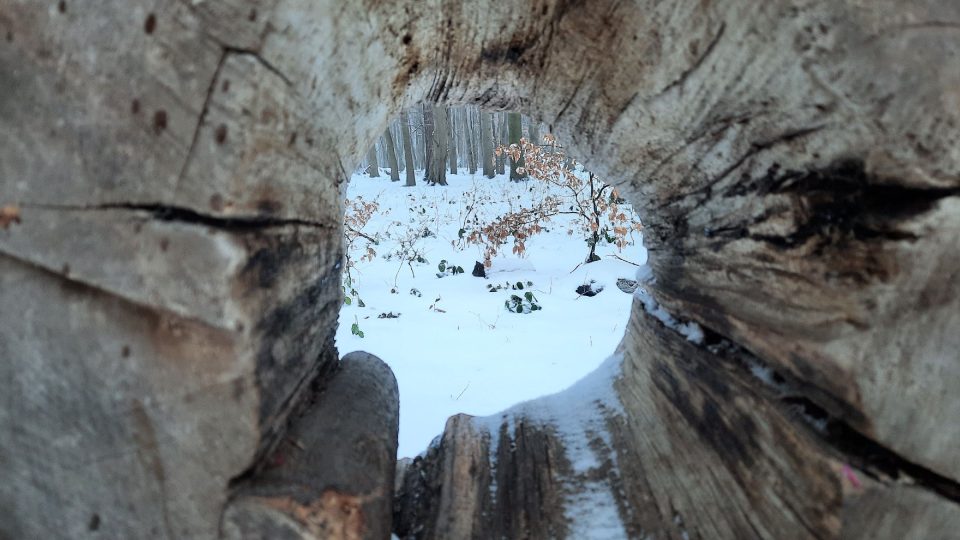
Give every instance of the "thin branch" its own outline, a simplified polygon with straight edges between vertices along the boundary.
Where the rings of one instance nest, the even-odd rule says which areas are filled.
[[[345,228],[351,233],[366,239],[371,242],[375,244],[379,244],[379,241],[376,239],[359,230],[355,229],[349,225],[345,225]]]
[[[639,267],[643,265],[628,260],[621,257],[615,254],[611,254],[607,256],[609,257],[613,257],[629,264]]]

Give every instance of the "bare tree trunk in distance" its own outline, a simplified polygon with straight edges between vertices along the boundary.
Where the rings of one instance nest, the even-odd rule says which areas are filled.
[[[393,136],[389,127],[384,131],[384,144],[386,151],[388,164],[391,168],[391,181],[400,181],[398,161]]]
[[[447,122],[448,142],[447,156],[450,170],[450,174],[457,174],[458,170],[458,160],[457,143],[455,135],[456,127],[455,116],[455,110],[451,108],[444,110],[444,116]]]
[[[374,142],[369,149],[367,155],[367,174],[371,177],[379,177],[379,166],[377,158],[376,142]]]
[[[468,172],[472,175],[476,173],[477,169],[477,151],[475,141],[475,134],[473,128],[473,119],[475,107],[470,107],[465,109],[463,117],[463,130],[465,137],[466,143]]]
[[[493,128],[493,114],[479,110],[480,122],[480,155],[482,167],[482,174],[488,178],[492,178],[495,176],[494,161],[494,154],[493,150],[494,146],[492,126]]]
[[[422,128],[424,147],[424,181],[430,184],[429,180],[433,163],[435,125],[434,109],[431,104],[424,103],[422,106]]]
[[[425,111],[429,108],[432,121],[432,133],[428,140],[428,148],[431,148],[431,158],[428,163],[428,169],[425,176],[426,181],[431,185],[447,185],[446,179],[447,147],[449,138],[446,112],[442,106],[428,105]]]
[[[496,146],[504,146],[506,143],[507,121],[506,123],[507,114],[501,112],[499,115],[499,122],[497,126],[496,139]],[[505,163],[508,158],[502,152],[497,158],[496,164],[497,174],[501,175],[505,174]]]
[[[522,134],[522,121],[520,113],[507,113],[508,135],[510,145],[516,144],[519,145]],[[521,152],[520,160],[515,161],[510,157],[510,180],[517,181],[526,178],[526,175],[518,172],[519,168],[523,167],[524,163],[523,155]]]
[[[416,185],[415,174],[414,156],[413,151],[412,138],[410,132],[408,113],[405,111],[401,111],[399,125],[403,146],[406,181],[405,186],[411,187]]]

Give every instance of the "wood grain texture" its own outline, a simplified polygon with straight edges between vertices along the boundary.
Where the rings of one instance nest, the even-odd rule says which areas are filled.
[[[938,537],[960,526],[960,423],[960,282],[960,5],[926,0],[655,2],[651,1],[407,2],[304,0],[193,2],[170,0],[37,2],[0,0],[0,205],[16,205],[23,219],[0,233],[0,428],[0,537],[216,537],[241,479],[255,478],[292,430],[323,434],[325,423],[296,428],[294,411],[311,419],[310,387],[328,380],[338,355],[332,340],[338,307],[343,186],[348,172],[400,109],[423,100],[525,110],[556,133],[590,168],[617,185],[642,213],[655,280],[641,285],[676,319],[701,324],[707,340],[694,346],[635,304],[615,379],[566,404],[574,419],[543,413],[550,397],[491,420],[453,418],[440,445],[406,468],[394,528],[414,538],[484,537]],[[354,535],[363,498],[345,488],[299,500],[288,492],[267,501],[242,497],[231,508],[253,524],[313,537]],[[389,527],[381,507],[368,529],[381,537]],[[355,464],[348,450],[327,457]]]

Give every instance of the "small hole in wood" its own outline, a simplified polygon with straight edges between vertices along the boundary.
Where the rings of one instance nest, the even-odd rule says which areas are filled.
[[[168,120],[166,111],[162,110],[157,110],[154,115],[154,119],[153,123],[155,132],[159,134],[161,131],[165,130],[168,124]]]
[[[222,145],[227,139],[227,128],[224,124],[220,124],[215,130],[215,140],[217,143]]]

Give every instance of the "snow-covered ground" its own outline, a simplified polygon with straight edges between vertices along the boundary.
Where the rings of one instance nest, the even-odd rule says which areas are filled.
[[[606,243],[597,248],[602,260],[578,266],[589,252],[582,235],[570,216],[561,216],[546,224],[548,230],[527,240],[523,259],[511,254],[511,242],[493,262],[486,279],[471,276],[475,261],[482,261],[482,247],[463,244],[459,231],[470,229],[475,216],[480,224],[545,193],[546,186],[536,180],[514,183],[503,177],[492,179],[464,174],[448,176],[449,186],[403,187],[401,183],[357,173],[350,181],[347,198],[378,202],[379,210],[361,231],[378,240],[372,260],[359,260],[367,251],[368,242],[360,237],[350,252],[355,263],[347,289],[358,292],[341,310],[336,343],[341,354],[365,349],[387,362],[396,374],[400,391],[399,457],[420,454],[443,429],[447,417],[460,412],[476,415],[491,415],[521,401],[561,391],[594,370],[613,353],[623,334],[633,296],[616,288],[617,278],[634,279],[638,268],[611,255],[641,264],[647,260],[639,234],[634,234],[635,243],[620,252]],[[531,291],[541,309],[523,314],[508,312],[503,303],[513,295],[522,297]],[[576,287],[592,281],[605,289],[594,297],[577,295]],[[438,275],[441,261],[464,268],[464,273]],[[397,252],[418,252],[426,262],[405,263]]]

